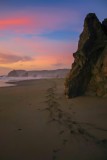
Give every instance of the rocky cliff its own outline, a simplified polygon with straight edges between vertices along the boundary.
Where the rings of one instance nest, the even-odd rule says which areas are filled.
[[[105,20],[101,23],[98,19],[97,16],[93,13],[89,13],[86,17],[84,21],[84,26],[83,31],[80,36],[78,44],[78,48],[76,52],[73,54],[74,60],[74,64],[73,62],[72,67],[68,76],[66,79],[65,84],[65,94],[70,98],[78,96],[85,94],[100,96],[107,96],[107,19],[103,19]]]

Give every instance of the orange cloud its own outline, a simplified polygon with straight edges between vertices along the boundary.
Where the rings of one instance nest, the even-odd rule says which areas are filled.
[[[72,53],[74,52],[77,47],[77,43],[73,42],[67,42],[51,40],[41,37],[35,37],[31,39],[21,38],[12,38],[12,36],[9,40],[5,40],[0,42],[0,49],[1,53],[8,53],[6,54],[1,54],[0,57],[2,58],[1,61],[0,66],[9,68],[14,69],[24,69],[28,70],[41,69],[46,69],[65,68],[70,68],[73,61]]]
[[[5,75],[10,72],[8,71],[11,71],[11,68],[1,67],[0,68],[0,75]]]
[[[27,56],[19,56],[15,55],[7,54],[0,53],[0,62],[1,64],[12,63],[16,62],[23,61],[23,62],[32,60],[32,58]]]
[[[30,60],[29,59],[22,61],[24,60],[17,60],[17,57],[13,56],[13,60],[15,57],[15,60],[13,62],[9,63],[3,63],[3,61],[0,65],[0,67],[11,68],[11,70],[14,69],[21,69],[30,70],[45,69],[50,69],[65,68],[70,68],[71,64],[72,61],[73,63],[73,59],[72,54],[61,55],[57,55],[51,54],[53,55],[38,55],[38,57],[36,58],[34,58]],[[9,58],[9,55],[8,56]]]

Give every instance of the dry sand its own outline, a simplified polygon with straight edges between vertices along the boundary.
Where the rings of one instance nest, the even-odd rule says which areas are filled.
[[[88,97],[86,96],[73,99],[67,99],[64,95],[64,79],[48,79],[46,80],[37,80],[18,82],[18,86],[0,88],[0,160],[107,160],[107,99],[102,98]]]

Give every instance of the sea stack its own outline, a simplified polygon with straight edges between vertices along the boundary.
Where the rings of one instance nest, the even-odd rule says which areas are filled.
[[[76,52],[74,54],[73,52],[74,62],[70,71],[70,72],[65,81],[65,94],[70,98],[71,98],[79,96],[86,94],[91,95],[101,96],[102,97],[107,96],[107,19],[103,19],[105,20],[101,23],[97,17],[95,13],[89,13],[86,17],[84,21],[84,26],[83,31],[80,35],[80,36],[78,44],[78,48]]]

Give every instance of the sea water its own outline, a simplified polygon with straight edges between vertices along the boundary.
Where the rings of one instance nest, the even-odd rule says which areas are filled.
[[[1,76],[0,79],[0,87],[14,86],[16,85],[11,83],[12,82],[16,82],[25,80],[29,80],[40,79],[50,79],[53,77],[43,76],[39,75],[35,77],[15,77]],[[9,84],[9,82],[10,82],[10,83]]]
[[[25,80],[37,79],[38,78],[30,77],[12,77],[2,76],[4,77],[0,77],[0,87],[6,87],[10,86],[14,86],[16,85],[11,83],[11,82],[15,82]],[[9,84],[9,82],[10,82],[10,83]]]

